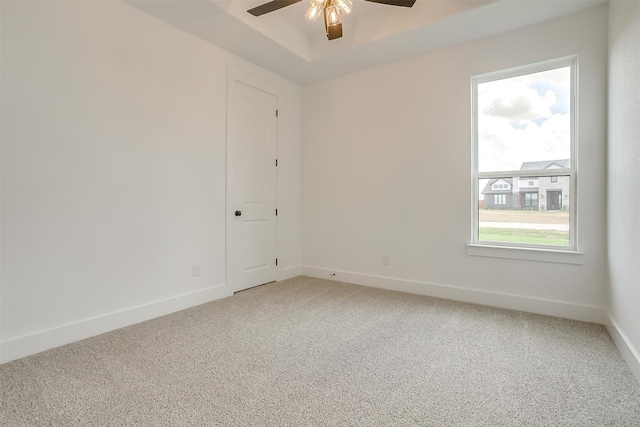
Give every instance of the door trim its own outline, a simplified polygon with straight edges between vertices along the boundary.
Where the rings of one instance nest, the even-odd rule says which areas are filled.
[[[230,125],[230,103],[234,94],[234,83],[236,81],[276,97],[278,101],[281,99],[281,91],[280,86],[270,81],[249,72],[232,64],[227,64],[226,140],[225,150],[226,162],[225,215],[226,220],[225,227],[225,253],[226,263],[225,280],[227,285],[230,286],[232,292],[238,292],[238,285],[234,276],[234,260],[233,256],[235,247],[235,242],[230,238],[231,230],[235,216],[234,212],[235,207],[230,203],[231,194],[235,184],[233,167],[234,153],[232,145],[231,137],[229,133]],[[279,245],[278,243],[277,222],[278,220],[276,216],[276,232],[275,236],[276,242],[276,252],[275,257],[277,257]],[[276,169],[276,187],[275,189],[276,205],[278,204],[278,181],[277,176],[278,172]],[[276,134],[276,155],[277,155],[279,143],[279,131]],[[280,267],[276,267],[276,281],[280,270]]]

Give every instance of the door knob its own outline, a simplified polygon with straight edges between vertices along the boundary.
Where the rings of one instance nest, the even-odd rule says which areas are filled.
[[[235,216],[241,216],[242,214],[243,213],[239,210],[236,210],[235,212]]]

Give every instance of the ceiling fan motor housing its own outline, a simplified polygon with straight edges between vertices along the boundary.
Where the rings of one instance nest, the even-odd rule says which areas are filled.
[[[339,24],[331,25],[327,26],[326,30],[328,39],[331,40],[339,38],[341,38],[343,34],[342,31],[342,23],[337,23]]]

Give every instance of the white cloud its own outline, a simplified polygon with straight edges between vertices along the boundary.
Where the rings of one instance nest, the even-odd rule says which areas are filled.
[[[512,121],[521,121],[534,120],[551,116],[551,108],[557,101],[557,97],[554,92],[549,90],[542,96],[537,93],[531,86],[521,81],[511,81],[511,79],[494,82],[486,83],[482,85],[479,91],[480,110],[482,115],[497,117]]]
[[[479,171],[496,171],[519,170],[523,162],[546,160],[565,159],[570,157],[570,113],[552,113],[552,107],[562,101],[551,85],[568,84],[570,78],[568,69],[561,69],[485,83],[478,86]],[[548,87],[543,94],[538,93],[541,89]]]

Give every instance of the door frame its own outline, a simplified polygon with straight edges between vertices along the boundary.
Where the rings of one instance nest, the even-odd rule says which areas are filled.
[[[255,89],[276,97],[276,101],[278,105],[281,98],[281,91],[280,86],[232,64],[227,64],[227,92],[226,115],[226,166],[225,211],[226,215],[225,246],[226,270],[225,274],[226,284],[231,287],[231,292],[236,292],[238,288],[234,267],[235,263],[234,252],[236,243],[231,237],[231,229],[233,225],[235,208],[231,202],[231,195],[236,183],[234,179],[234,150],[232,138],[229,133],[230,125],[230,107],[234,94],[234,82],[240,82]],[[274,190],[276,199],[276,207],[278,203],[278,171],[276,168],[276,186]],[[276,258],[278,251],[278,219],[276,216],[276,231],[275,235],[276,243]],[[276,134],[276,157],[279,150],[279,130]],[[279,267],[276,267],[276,281],[278,276]]]

